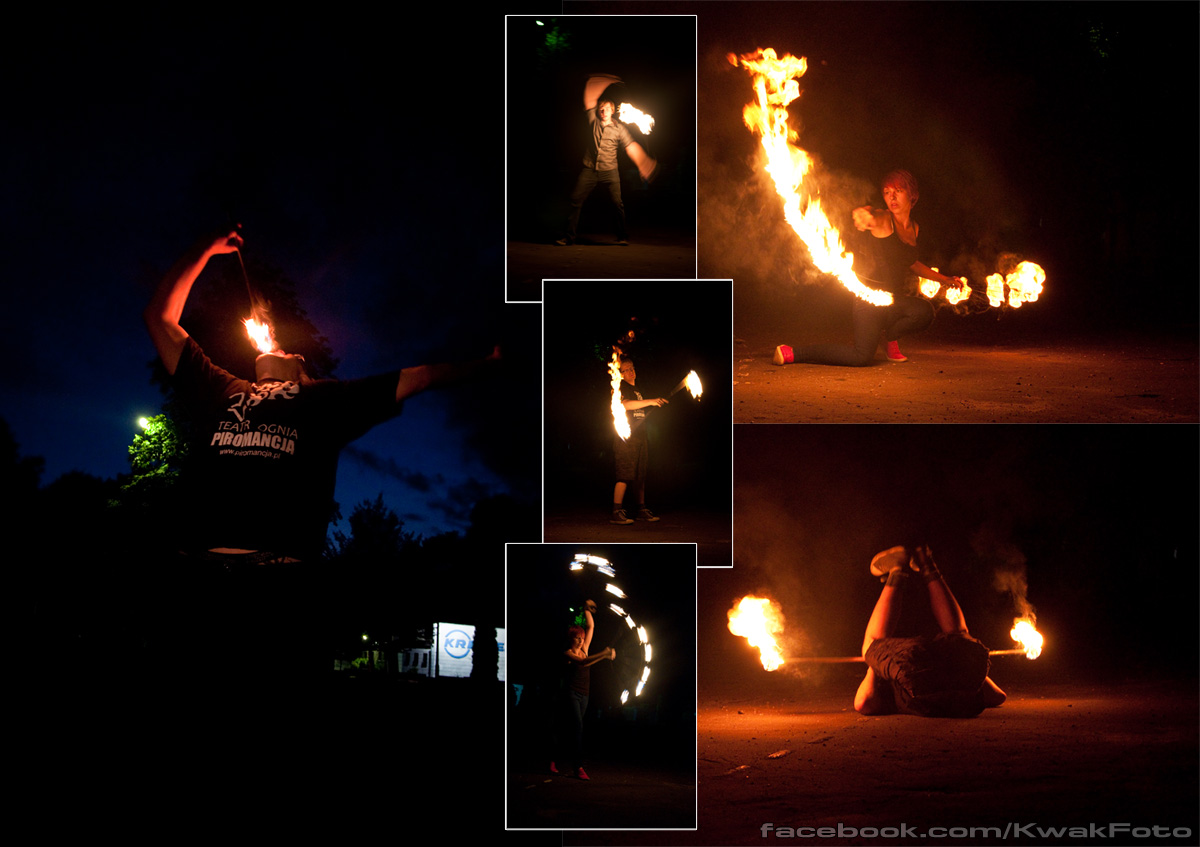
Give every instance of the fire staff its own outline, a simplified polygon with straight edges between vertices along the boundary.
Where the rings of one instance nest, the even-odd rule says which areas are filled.
[[[969,634],[962,610],[941,575],[928,546],[922,546],[910,551],[904,547],[894,547],[875,555],[870,567],[872,574],[886,579],[884,586],[867,625],[862,650],[868,669],[854,699],[855,709],[864,715],[879,715],[897,712],[932,717],[973,717],[988,707],[1000,706],[1007,696],[990,678],[988,649]],[[914,580],[924,583],[940,634],[932,638],[899,638],[896,632],[904,591]]]
[[[605,185],[615,212],[617,244],[628,245],[624,208],[622,200],[617,156],[619,149],[623,149],[637,167],[643,179],[649,180],[657,164],[633,138],[626,126],[615,117],[616,103],[607,97],[602,98],[609,86],[622,82],[618,77],[597,73],[586,80],[583,98],[590,131],[588,144],[583,159],[582,167],[571,195],[566,235],[555,242],[561,247],[575,243],[579,218],[583,204],[598,185]]]
[[[920,226],[910,215],[920,195],[916,179],[908,171],[896,170],[886,175],[881,186],[886,209],[863,206],[853,211],[855,229],[870,235],[862,238],[862,250],[856,254],[855,271],[869,286],[893,293],[892,305],[878,306],[856,299],[853,314],[854,340],[852,345],[824,344],[795,347],[780,345],[775,348],[774,364],[804,363],[860,367],[872,364],[881,334],[885,342],[887,359],[892,362],[905,362],[908,358],[899,350],[899,339],[928,328],[934,317],[933,307],[927,300],[901,294],[909,272],[950,286],[961,287],[961,280],[943,275],[922,263],[919,245]]]

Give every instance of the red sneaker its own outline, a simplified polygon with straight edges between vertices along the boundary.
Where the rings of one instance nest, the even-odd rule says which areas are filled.
[[[781,365],[790,364],[794,362],[793,355],[793,348],[786,345],[780,345],[775,348],[773,359],[774,364]]]
[[[909,359],[899,350],[898,341],[888,341],[886,347],[888,360],[894,362],[904,362]]]
[[[549,771],[553,774],[558,774],[559,772],[554,761],[550,761]]]
[[[576,772],[577,777],[582,780],[590,780],[590,777],[586,773],[582,767],[579,767]]]

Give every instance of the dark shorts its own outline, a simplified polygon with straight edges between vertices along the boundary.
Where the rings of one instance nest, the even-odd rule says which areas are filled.
[[[615,469],[616,481],[630,483],[645,482],[648,460],[648,441],[643,438],[631,438],[624,441],[618,438],[614,442]]]
[[[971,717],[983,711],[982,687],[990,666],[987,647],[971,636],[953,633],[939,635],[933,638],[886,638],[873,641],[864,658],[879,678],[889,682],[898,712],[923,716]]]

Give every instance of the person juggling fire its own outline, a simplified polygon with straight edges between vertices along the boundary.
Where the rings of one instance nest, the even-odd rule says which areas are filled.
[[[633,138],[627,127],[616,118],[616,102],[604,95],[610,85],[622,83],[618,77],[605,74],[597,74],[589,77],[585,83],[583,99],[590,131],[581,169],[571,196],[566,235],[556,241],[559,246],[568,246],[576,241],[578,223],[583,204],[597,186],[602,184],[607,188],[615,213],[617,244],[628,245],[624,208],[621,195],[620,176],[618,168],[618,150],[623,149],[637,167],[643,180],[650,180],[657,164]]]
[[[861,653],[869,667],[854,699],[855,710],[866,715],[901,713],[932,717],[972,717],[1005,701],[1007,695],[989,678],[989,649],[969,634],[963,613],[937,567],[928,545],[910,550],[900,545],[878,553],[871,562],[870,572],[886,581],[867,625]],[[904,591],[916,583],[923,583],[940,633],[933,637],[898,637],[897,628]]]
[[[863,282],[871,288],[889,292],[893,298],[890,305],[875,305],[860,299],[855,301],[853,312],[853,344],[817,344],[798,347],[780,345],[775,348],[774,363],[779,365],[802,363],[861,367],[872,364],[881,335],[885,341],[887,359],[892,362],[904,362],[908,359],[899,349],[899,338],[927,329],[934,319],[934,309],[927,299],[903,295],[906,278],[910,272],[949,286],[961,287],[962,281],[929,268],[920,259],[922,251],[918,248],[919,224],[910,217],[920,195],[916,179],[908,171],[896,170],[884,176],[881,189],[886,208],[860,207],[853,211],[854,227],[865,235],[856,254],[855,271]]]

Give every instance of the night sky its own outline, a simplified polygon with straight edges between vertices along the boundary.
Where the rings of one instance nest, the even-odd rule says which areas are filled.
[[[72,470],[108,479],[128,470],[126,455],[139,417],[159,413],[163,396],[149,380],[155,355],[140,314],[163,272],[199,237],[238,221],[244,226],[246,264],[279,267],[294,284],[298,300],[341,362],[334,375],[346,379],[417,364],[478,358],[501,342],[509,358],[504,379],[426,394],[409,402],[400,418],[377,428],[342,454],[337,495],[343,515],[379,493],[419,536],[465,529],[473,503],[489,495],[510,494],[537,506],[536,432],[504,423],[497,407],[535,418],[538,397],[507,391],[508,374],[536,366],[538,311],[502,303],[499,176],[481,180],[477,170],[478,121],[454,116],[464,108],[461,70],[440,81],[436,62],[485,45],[483,36],[446,39],[455,49],[408,43],[364,18],[240,13],[192,20],[187,28],[142,15],[98,38],[86,17],[27,31],[5,56],[4,210],[7,271],[0,350],[7,364],[0,385],[0,407],[23,456],[44,458],[43,486]],[[482,65],[501,56],[499,42],[485,46]],[[191,297],[206,287],[203,274]]]

